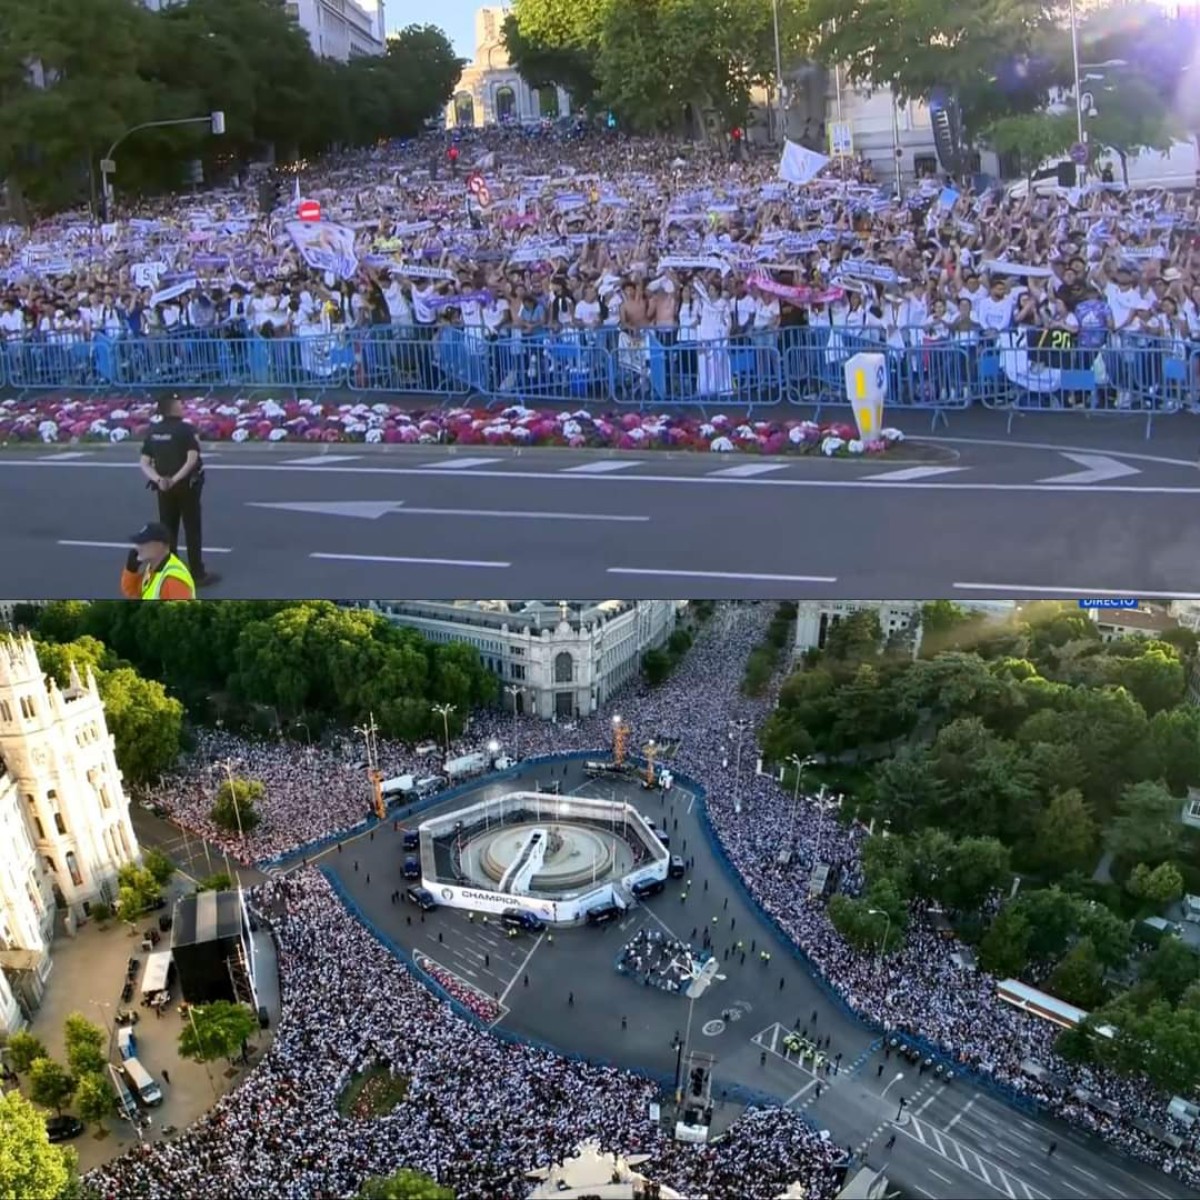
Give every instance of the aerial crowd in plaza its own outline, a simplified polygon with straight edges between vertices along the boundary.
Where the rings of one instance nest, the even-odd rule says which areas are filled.
[[[1175,1152],[1136,1126],[1137,1119],[1165,1126],[1168,1098],[1136,1080],[1062,1061],[1054,1052],[1055,1027],[1000,1002],[992,977],[951,961],[958,944],[936,933],[920,911],[914,913],[905,947],[883,962],[852,949],[834,929],[822,904],[809,901],[804,883],[815,854],[838,870],[841,889],[853,893],[861,887],[860,850],[869,833],[859,824],[844,825],[811,795],[793,809],[791,792],[770,776],[756,774],[750,733],[740,756],[733,752],[736,721],[751,731],[765,718],[770,700],[749,700],[738,690],[745,659],[760,641],[770,614],[764,605],[719,609],[667,684],[622,695],[619,712],[634,731],[681,737],[671,768],[705,786],[707,814],[718,842],[752,894],[852,1009],[884,1027],[918,1033],[964,1064],[1189,1182],[1200,1182],[1194,1134]],[[348,1072],[376,1058],[409,1072],[413,1058],[448,1039],[459,1047],[450,1058],[496,1055],[510,1064],[548,1064],[542,1054],[501,1048],[430,998],[342,910],[325,884],[305,869],[284,885],[271,885],[260,903],[285,913],[278,921],[286,1014],[278,1043],[251,1081],[251,1093],[273,1108],[312,1095],[311,1112],[327,1112]],[[161,800],[177,797],[176,818],[250,860],[276,855],[362,822],[369,790],[361,772],[349,760],[355,750],[246,742],[225,734],[208,736],[182,774],[164,781]],[[796,1151],[777,1172],[770,1154],[748,1155],[762,1174],[748,1173],[743,1195],[768,1195],[791,1172],[830,1182],[828,1148],[787,1117],[741,1125],[735,1139],[708,1148],[664,1147],[638,1117],[641,1083],[554,1060],[569,1093],[607,1095],[581,1123],[556,1122],[563,1107],[536,1088],[521,1091],[531,1129],[545,1122],[578,1141],[594,1132],[606,1145],[657,1147],[653,1179],[701,1191],[703,1178],[744,1178],[727,1157],[770,1129]],[[264,1178],[306,1180],[351,1178],[378,1134],[335,1119],[327,1132],[246,1132],[232,1141],[222,1132],[247,1110],[242,1099],[225,1102],[189,1136],[224,1170],[260,1161]],[[572,750],[602,750],[612,743],[612,711],[602,711],[566,726],[498,713],[477,715],[455,751],[483,750],[494,739],[523,758]],[[237,773],[264,781],[263,824],[245,840],[204,825],[201,817],[221,776],[213,756],[237,759]],[[480,1182],[461,1161],[457,1178],[467,1195],[517,1195],[520,1167],[542,1161],[519,1138],[505,1139],[493,1191],[472,1192],[466,1181]],[[352,960],[372,1005],[393,1006],[404,1015],[389,1021],[403,1045],[381,1044],[380,1023],[345,1015],[356,1003],[339,972]],[[430,1070],[464,1107],[492,1105],[513,1120],[511,1097],[481,1097],[477,1080],[491,1073],[463,1075],[438,1066]],[[191,1158],[176,1146],[119,1159],[102,1178],[117,1179]],[[310,1149],[294,1164],[267,1168],[270,1140],[291,1138]],[[381,760],[388,772],[420,771],[421,759],[400,745],[381,746]],[[1028,1079],[1020,1067],[1030,1057],[1066,1081],[1065,1089]],[[1074,1099],[1078,1087],[1117,1104],[1119,1116],[1108,1116]],[[319,1038],[345,1070],[317,1069],[317,1057],[301,1048]],[[429,1166],[434,1141],[414,1137],[403,1161]],[[322,945],[368,945],[371,952],[322,960]],[[445,1171],[455,1159],[459,1125],[447,1130]],[[778,853],[792,827],[794,860],[781,866]],[[402,1161],[394,1148],[381,1161]],[[405,1105],[418,1104],[420,1087]]]

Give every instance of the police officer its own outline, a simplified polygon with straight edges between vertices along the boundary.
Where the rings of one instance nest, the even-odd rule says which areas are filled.
[[[190,571],[196,586],[203,587],[217,582],[218,576],[205,570],[203,562],[201,518],[201,494],[204,482],[204,471],[199,442],[194,427],[182,418],[182,400],[173,396],[161,399],[158,404],[160,419],[151,426],[142,445],[140,465],[149,487],[156,493],[159,521],[169,533],[171,554],[177,554],[180,522],[182,522]]]
[[[169,531],[159,522],[150,522],[130,538],[133,546],[129,553],[121,579],[121,591],[128,599],[157,600],[194,600],[196,596],[195,583],[189,570],[171,550]]]

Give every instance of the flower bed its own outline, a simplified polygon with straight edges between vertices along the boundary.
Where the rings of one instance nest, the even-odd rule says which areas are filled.
[[[539,410],[515,406],[498,412],[460,408],[408,413],[383,402],[375,404],[301,400],[192,398],[184,402],[185,414],[205,441],[400,444],[593,448],[642,451],[661,450],[764,454],[820,454],[835,457],[882,454],[904,438],[900,430],[884,429],[878,439],[863,442],[853,426],[839,422],[741,420],[717,414],[711,417]],[[144,400],[44,398],[0,401],[0,442],[63,444],[139,440],[155,415],[154,403]]]

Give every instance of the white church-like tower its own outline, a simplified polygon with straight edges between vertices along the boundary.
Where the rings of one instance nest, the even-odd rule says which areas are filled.
[[[90,669],[82,679],[74,668],[66,690],[42,672],[31,637],[0,637],[0,969],[0,1028],[18,1027],[39,1002],[50,967],[50,947],[60,913],[68,930],[89,914],[93,903],[116,901],[118,867],[137,859],[139,849],[97,686]]]

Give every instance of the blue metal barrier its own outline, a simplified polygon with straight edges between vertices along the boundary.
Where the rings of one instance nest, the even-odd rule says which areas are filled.
[[[273,338],[231,327],[134,338],[96,335],[89,341],[9,341],[0,352],[0,383],[23,392],[63,389],[149,391],[165,388],[313,390],[344,389],[362,393],[429,395],[449,404],[477,395],[489,406],[525,402],[565,405],[592,402],[653,408],[718,403],[748,410],[785,402],[850,420],[843,368],[852,355],[866,350],[885,355],[890,409],[929,411],[934,425],[975,403],[1007,411],[1010,425],[1020,412],[1070,411],[1145,415],[1148,437],[1155,414],[1200,408],[1200,346],[1141,335],[1116,335],[1103,349],[1047,349],[1029,344],[1026,332],[930,341],[922,329],[901,330],[888,344],[880,329],[822,325],[791,327],[716,340],[689,340],[677,330],[650,329],[631,334],[611,328],[487,336],[482,330],[443,326],[380,326],[343,333]]]

